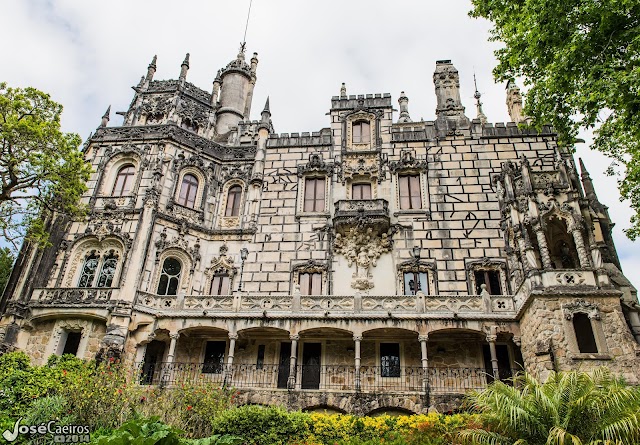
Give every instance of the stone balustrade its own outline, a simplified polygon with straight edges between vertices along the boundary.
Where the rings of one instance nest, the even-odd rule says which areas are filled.
[[[79,305],[94,306],[107,305],[111,300],[116,300],[119,289],[115,288],[38,288],[33,290],[31,301],[31,305]]]

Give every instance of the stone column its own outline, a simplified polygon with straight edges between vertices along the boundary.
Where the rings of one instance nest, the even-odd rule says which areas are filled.
[[[576,247],[578,255],[581,268],[587,268],[591,267],[591,266],[585,246],[584,241],[580,228],[576,224],[571,231]]]
[[[237,333],[229,333],[228,336],[230,340],[229,344],[229,348],[227,360],[227,365],[225,373],[224,382],[224,386],[231,384],[233,372],[233,363],[235,351],[235,347],[236,341],[238,337]]]
[[[353,339],[355,343],[355,386],[356,391],[360,391],[361,387],[360,369],[361,363],[361,345],[362,335],[353,335]]]
[[[300,337],[296,334],[290,335],[291,343],[291,350],[290,363],[289,376],[287,386],[289,390],[295,389],[296,377],[296,372],[297,350],[297,345]]]
[[[423,388],[425,392],[429,395],[430,389],[429,368],[428,363],[428,355],[427,348],[428,334],[417,336],[421,346],[421,360],[423,372]]]
[[[629,315],[632,333],[638,343],[640,343],[640,316],[638,312],[634,311],[633,311],[629,313]]]
[[[540,225],[536,225],[534,229],[535,229],[536,238],[539,246],[541,259],[544,270],[549,270],[553,269],[553,265],[551,261],[550,253],[548,247],[545,235]]]
[[[495,343],[497,339],[497,335],[495,333],[495,328],[491,328],[491,334],[486,335],[486,339],[489,344],[490,350],[491,362],[494,380],[500,380],[497,355],[496,350],[496,345]]]
[[[170,337],[170,342],[169,349],[167,355],[167,360],[163,367],[161,375],[161,385],[165,385],[168,384],[174,371],[174,361],[175,351],[178,339],[180,335],[179,333],[172,333],[168,336]]]

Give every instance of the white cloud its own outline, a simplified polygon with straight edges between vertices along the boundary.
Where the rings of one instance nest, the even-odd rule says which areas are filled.
[[[402,90],[410,98],[409,111],[414,120],[434,118],[435,98],[432,77],[436,59],[451,59],[460,72],[462,97],[469,116],[475,116],[473,78],[475,70],[486,114],[491,122],[507,121],[504,86],[493,83],[491,71],[495,64],[492,52],[497,46],[487,40],[490,23],[468,17],[471,2],[459,0],[443,2],[366,0],[308,2],[297,0],[254,0],[247,38],[248,53],[259,52],[258,80],[253,103],[253,117],[258,118],[266,97],[270,96],[274,124],[278,132],[315,131],[330,124],[326,116],[332,95],[338,95],[341,82],[346,82],[348,94],[391,93],[395,101]],[[41,1],[4,0],[0,37],[5,43],[0,59],[0,78],[15,86],[33,86],[48,92],[66,107],[62,123],[66,130],[78,132],[84,138],[97,126],[106,107],[111,103],[113,111],[127,109],[132,96],[131,86],[136,85],[153,55],[158,54],[157,79],[176,78],[185,53],[191,52],[191,68],[187,79],[209,91],[216,72],[234,58],[243,35],[249,1],[180,1],[158,0],[151,2],[120,0],[81,2],[74,0]],[[601,201],[610,206],[611,218],[617,223],[614,236],[626,272],[638,286],[640,280],[632,274],[638,262],[633,243],[625,238],[621,230],[629,225],[630,209],[626,203],[620,203],[615,180],[602,174],[609,162],[600,154],[578,146],[578,154],[583,157],[595,182]],[[112,114],[112,125],[120,124],[120,118]]]

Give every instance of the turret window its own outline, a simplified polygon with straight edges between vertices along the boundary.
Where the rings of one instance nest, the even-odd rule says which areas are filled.
[[[325,178],[306,178],[304,188],[304,203],[303,208],[304,212],[321,212],[325,211]]]
[[[114,186],[112,192],[112,196],[124,196],[129,194],[132,189],[135,173],[135,167],[132,165],[127,165],[119,169]]]
[[[352,124],[352,129],[353,133],[352,140],[353,143],[370,143],[371,139],[370,123],[367,121],[357,121]]]
[[[195,176],[190,174],[185,174],[182,180],[180,191],[178,198],[178,204],[191,208],[195,207],[197,193],[199,184],[198,180]]]
[[[372,189],[370,183],[357,183],[352,185],[352,199],[363,200],[367,200],[372,199]]]
[[[225,217],[230,217],[239,216],[241,198],[242,192],[242,188],[238,185],[234,185],[229,189],[226,204]]]
[[[182,266],[179,260],[175,258],[166,258],[163,264],[157,291],[157,295],[176,295],[178,290]]]
[[[405,210],[422,209],[422,201],[420,187],[420,175],[404,175],[398,177],[400,205],[400,210]]]

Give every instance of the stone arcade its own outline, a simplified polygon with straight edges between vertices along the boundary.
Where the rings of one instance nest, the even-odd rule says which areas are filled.
[[[622,273],[611,235],[612,223],[582,163],[579,173],[571,153],[558,147],[552,128],[536,132],[517,125],[525,120],[518,86],[507,85],[507,107],[514,123],[488,124],[476,91],[477,119],[467,118],[460,96],[458,73],[450,61],[437,61],[433,78],[437,100],[435,121],[412,122],[406,94],[400,93],[398,121],[394,121],[390,94],[347,95],[345,84],[331,101],[328,127],[315,132],[275,134],[268,99],[259,120],[249,120],[258,62],[256,53],[247,64],[243,48],[234,60],[218,72],[210,94],[188,82],[189,56],[182,63],[178,80],[154,80],[156,57],[137,86],[122,126],[109,126],[109,110],[83,150],[94,171],[84,200],[91,210],[85,221],[49,220],[52,246],[40,251],[25,243],[2,300],[0,331],[3,351],[21,349],[41,364],[52,354],[72,353],[84,358],[120,357],[135,368],[139,384],[170,385],[185,379],[199,379],[238,387],[242,403],[281,404],[294,408],[351,412],[448,410],[456,407],[465,390],[481,388],[494,379],[506,379],[521,368],[544,378],[550,370],[591,369],[604,364],[633,384],[640,381],[640,325],[636,291]]]

